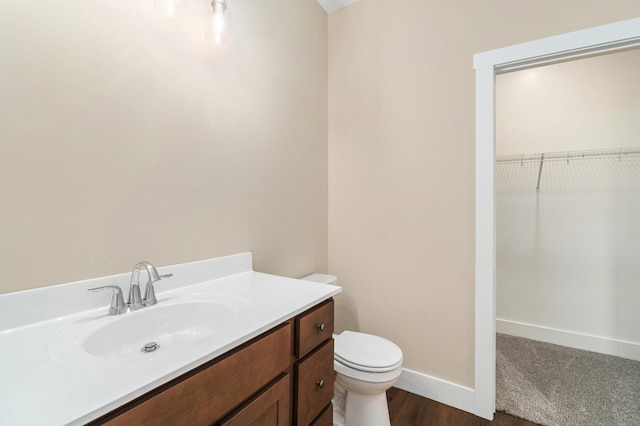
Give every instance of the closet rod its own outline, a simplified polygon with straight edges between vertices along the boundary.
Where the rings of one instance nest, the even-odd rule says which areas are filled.
[[[507,155],[496,157],[496,164],[517,163],[523,164],[533,162],[538,162],[542,164],[543,161],[567,161],[568,164],[571,160],[585,159],[608,158],[615,158],[621,161],[623,158],[640,156],[640,147],[626,147],[624,148],[601,149],[591,150],[571,151],[544,153],[529,154]]]

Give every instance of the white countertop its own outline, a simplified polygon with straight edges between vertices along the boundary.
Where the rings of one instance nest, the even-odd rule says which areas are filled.
[[[88,293],[86,289],[107,283],[121,285],[126,297],[129,273],[39,289],[0,295],[0,425],[45,425],[82,424],[95,419],[198,366],[257,336],[278,324],[339,293],[340,287],[276,276],[252,271],[251,253],[160,268],[160,273],[173,272],[175,277],[156,283],[157,305],[144,308],[148,310],[192,300],[223,297],[240,301],[232,306],[238,310],[237,318],[213,338],[164,350],[134,358],[103,358],[84,353],[67,356],[58,349],[52,350],[52,343],[71,328],[94,323],[97,328],[128,315],[136,315],[139,311],[116,316],[106,316],[109,294]],[[88,309],[75,312],[68,310],[69,305]]]

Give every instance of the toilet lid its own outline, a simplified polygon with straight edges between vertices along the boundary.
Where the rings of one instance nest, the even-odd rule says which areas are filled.
[[[364,371],[379,372],[391,371],[397,368],[402,362],[402,352],[400,348],[392,342],[388,340],[378,336],[362,333],[349,331],[345,331],[339,335],[335,336],[335,345],[334,352],[336,361],[353,368]]]

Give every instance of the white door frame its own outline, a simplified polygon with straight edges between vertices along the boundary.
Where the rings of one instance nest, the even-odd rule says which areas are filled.
[[[495,74],[523,69],[623,48],[640,44],[640,18],[629,20],[529,42],[473,55],[476,80],[476,226],[475,313],[475,414],[492,421],[495,411],[495,332],[496,310],[496,267],[494,189],[495,145]]]

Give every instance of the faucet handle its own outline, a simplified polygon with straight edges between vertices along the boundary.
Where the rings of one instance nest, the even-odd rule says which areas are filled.
[[[111,303],[109,308],[108,315],[118,315],[127,311],[127,306],[125,305],[122,291],[120,287],[113,285],[109,285],[100,287],[88,289],[88,291],[95,292],[107,290],[113,290],[112,296]]]
[[[155,295],[154,284],[153,286],[154,281],[149,280],[146,285],[144,299],[144,304],[147,306],[151,306],[157,304],[157,299]],[[173,276],[173,273],[162,275],[158,275],[159,279],[165,278],[169,278]],[[156,280],[155,282],[160,281]]]

